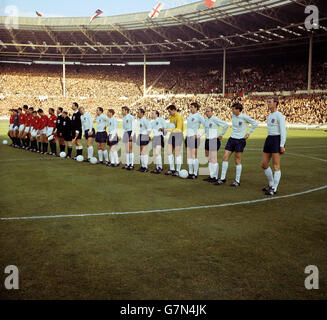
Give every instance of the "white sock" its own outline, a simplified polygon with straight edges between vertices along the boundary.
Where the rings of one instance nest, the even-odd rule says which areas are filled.
[[[199,166],[199,161],[196,157],[196,159],[194,159],[194,173],[197,177]]]
[[[134,166],[134,153],[130,153],[129,156],[130,154],[130,165],[133,166]]]
[[[162,159],[161,155],[160,155],[156,157],[156,166],[158,170],[159,168],[162,169]]]
[[[175,170],[174,161],[174,156],[173,155],[169,155],[168,158],[168,159],[170,166],[170,170],[173,171]]]
[[[213,177],[217,179],[218,179],[219,165],[218,163],[213,163]]]
[[[130,155],[128,152],[126,155],[126,166],[129,166],[130,164]]]
[[[275,171],[274,174],[274,183],[273,188],[276,193],[280,180],[281,176],[281,171]]]
[[[110,162],[113,163],[114,163],[114,158],[113,153],[110,149],[109,158],[110,156]]]
[[[140,155],[141,168],[142,166],[142,169],[145,165],[144,155]]]
[[[190,158],[188,159],[187,160],[189,168],[189,174],[193,174],[194,170],[194,160]]]
[[[92,158],[93,156],[93,151],[94,153],[93,146],[89,146],[91,147],[88,147],[88,159]]]
[[[182,156],[177,156],[176,159],[176,163],[177,171],[180,172],[182,163]]]
[[[109,161],[108,152],[106,149],[104,152],[103,150],[103,155],[105,159],[106,163],[107,162]]]
[[[239,183],[240,183],[240,179],[242,170],[242,165],[236,165],[236,176],[235,180]]]
[[[144,168],[148,168],[148,155],[144,155],[143,158],[144,160],[143,161],[144,165],[143,166]]]
[[[222,163],[222,167],[221,180],[225,180],[226,179],[226,175],[228,167],[228,163],[227,161],[223,161]]]
[[[113,151],[113,160],[115,164],[119,164],[119,160],[118,153],[116,150],[114,153]]]
[[[212,179],[214,176],[213,167],[213,163],[209,162],[208,166],[209,170],[209,174]]]
[[[98,153],[99,161],[103,161],[103,151],[102,150],[98,150]]]
[[[271,187],[273,187],[274,183],[274,179],[272,171],[270,167],[268,167],[268,168],[264,170],[266,176],[268,180],[270,188]]]

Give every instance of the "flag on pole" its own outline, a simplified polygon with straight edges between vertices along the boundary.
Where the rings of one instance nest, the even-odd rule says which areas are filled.
[[[42,14],[37,11],[35,11],[35,12],[38,17],[42,17]]]
[[[149,18],[153,19],[159,16],[159,14],[163,6],[163,3],[159,2],[156,5],[151,11],[148,16]]]
[[[90,23],[96,18],[104,12],[99,9],[97,9],[90,19],[89,23]]]
[[[208,8],[212,8],[214,5],[216,1],[217,0],[205,0],[205,6],[210,7]]]

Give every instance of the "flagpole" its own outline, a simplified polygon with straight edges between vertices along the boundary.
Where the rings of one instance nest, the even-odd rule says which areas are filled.
[[[226,48],[224,48],[223,55],[223,88],[222,92],[224,98],[225,97],[225,93],[226,77]]]
[[[65,56],[63,53],[63,96],[66,97],[66,75],[65,60]]]
[[[146,55],[144,55],[144,98],[146,95]]]

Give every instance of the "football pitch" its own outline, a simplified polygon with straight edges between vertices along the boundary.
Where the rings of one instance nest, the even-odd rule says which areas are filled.
[[[9,265],[17,265],[19,272],[19,290],[6,290],[2,280],[0,284],[0,297],[4,299],[235,299],[327,299],[327,133],[322,130],[288,130],[286,151],[281,164],[282,176],[277,196],[266,197],[261,190],[268,182],[260,165],[262,150],[267,128],[258,128],[247,142],[243,158],[243,169],[240,188],[229,187],[235,176],[235,166],[231,158],[225,186],[215,186],[201,180],[208,175],[201,176],[196,180],[186,180],[175,177],[130,171],[53,157],[16,149],[2,144],[2,139],[7,139],[7,122],[0,121],[0,271],[5,279],[4,269]],[[309,264],[319,268],[319,290],[306,290],[304,283],[308,275],[304,271]],[[218,156],[220,167],[223,150],[231,129],[224,136]],[[187,169],[185,149],[183,168]]]

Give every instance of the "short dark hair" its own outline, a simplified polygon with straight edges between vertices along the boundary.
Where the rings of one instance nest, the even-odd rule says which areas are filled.
[[[20,109],[22,112],[22,108],[20,106],[17,110],[17,113]]]
[[[96,108],[99,109],[103,114],[103,108],[101,107]]]
[[[109,112],[114,115],[115,113],[114,109],[108,109],[108,113]]]
[[[159,111],[155,110],[154,111],[159,118],[160,114]]]
[[[73,102],[73,105],[77,107],[78,109],[79,106],[77,102]]]
[[[200,108],[200,106],[197,102],[194,102],[190,104],[192,105],[190,106],[194,106],[198,111]]]
[[[51,110],[53,113],[55,111],[54,108],[49,108],[49,112]]]
[[[169,105],[167,108],[167,110],[172,110],[170,111],[177,110],[175,105]]]
[[[25,110],[27,110],[28,109],[28,105],[24,105],[23,108]]]
[[[67,111],[63,111],[62,113],[68,115],[68,112]]]
[[[31,112],[34,114],[37,114],[37,112],[35,111]]]
[[[123,106],[122,109],[123,110],[127,110],[125,111],[130,112],[130,110],[127,106]]]
[[[43,110],[42,109],[38,109],[37,113],[38,112],[39,113],[43,113]]]
[[[62,107],[58,107],[58,110],[62,112],[63,112],[63,108]]]
[[[237,102],[233,104],[232,103],[232,108],[238,109],[241,113],[243,109],[243,108],[242,104],[241,104]]]
[[[277,105],[277,107],[279,103],[279,99],[278,96],[269,96],[267,100],[268,100],[272,99]]]
[[[33,107],[29,107],[29,110],[34,111],[34,108]]]
[[[137,110],[143,114],[145,114],[145,110],[142,108],[140,108]]]

